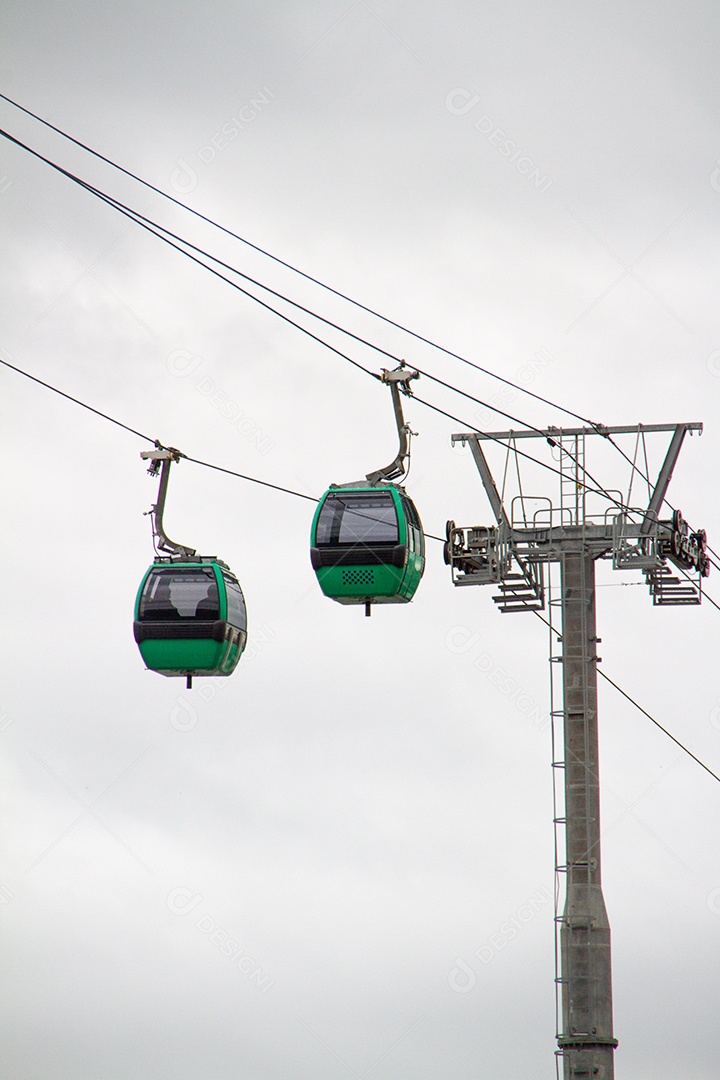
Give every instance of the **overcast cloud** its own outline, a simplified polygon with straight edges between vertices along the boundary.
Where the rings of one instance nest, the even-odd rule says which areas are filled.
[[[307,554],[313,503],[186,462],[174,467],[166,515],[169,535],[230,563],[247,595],[251,641],[234,677],[183,684],[145,671],[131,632],[133,597],[153,554],[147,517],[157,491],[138,455],[149,444],[2,367],[2,745],[4,845],[0,894],[5,959],[3,1075],[14,1080],[418,1080],[555,1077],[553,814],[547,629],[532,615],[500,616],[489,588],[454,589],[438,542],[430,541],[426,575],[412,605],[376,609],[370,620],[321,596]],[[2,16],[0,92],[243,237],[424,336],[572,411],[606,424],[703,422],[704,435],[686,439],[668,497],[719,551],[720,349],[717,303],[720,202],[720,16],[715,3],[424,3],[324,0],[312,3],[6,2]],[[5,139],[0,174],[3,235],[1,357],[186,455],[316,497],[331,483],[356,479],[389,460],[396,446],[389,396],[374,380],[179,254]],[[720,786],[605,682],[600,685],[604,890],[613,933],[616,1071],[619,1080],[717,1080]],[[718,607],[654,608],[640,577],[597,566],[602,669],[716,772],[720,771]],[[532,426],[577,422],[346,304],[185,213],[0,100],[1,128],[54,161],[300,303]],[[472,426],[496,431],[518,424],[422,378],[416,394],[460,418],[460,425],[410,400],[405,411],[416,437],[408,488],[430,533],[493,521],[473,460],[449,435]],[[605,486],[629,496],[627,463],[588,441],[588,460]],[[315,323],[313,330],[373,372],[393,364],[387,357]],[[559,501],[556,476],[527,469],[524,493]],[[649,471],[658,470],[668,437],[647,442]],[[707,594],[720,604],[715,572]]]

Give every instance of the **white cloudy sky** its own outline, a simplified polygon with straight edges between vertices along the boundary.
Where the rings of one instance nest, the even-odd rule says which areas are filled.
[[[0,884],[5,955],[3,1073],[14,1080],[251,1080],[554,1076],[553,850],[549,689],[547,630],[533,616],[499,616],[488,589],[454,589],[435,542],[414,604],[363,615],[321,597],[306,552],[313,504],[185,462],[173,472],[166,521],[170,536],[227,560],[242,580],[250,615],[250,646],[233,678],[184,684],[145,672],[131,634],[133,594],[152,555],[147,511],[156,493],[138,454],[148,444],[4,368],[2,386],[4,856]],[[3,6],[0,92],[227,227],[434,341],[584,416],[609,424],[704,422],[704,436],[687,439],[669,492],[672,503],[720,545],[715,477],[720,448],[720,335],[716,312],[720,202],[720,16],[714,3],[443,3],[331,0],[308,3],[8,3]],[[388,395],[380,385],[3,140],[0,197],[4,241],[0,343],[4,359],[188,455],[312,495],[386,463],[396,448]],[[605,894],[613,931],[617,1077],[712,1080],[718,1075],[719,785],[606,684],[600,686]],[[602,669],[717,772],[720,764],[717,608],[655,609],[637,577],[598,566]],[[3,101],[0,127],[80,176],[357,334],[492,404],[501,385],[302,281],[71,146]],[[488,525],[492,517],[470,456],[449,444],[458,425],[410,401],[415,440],[409,487],[429,533],[442,534],[446,520]],[[472,424],[498,431],[510,422],[421,378],[417,394]],[[568,414],[516,393],[506,408],[524,424],[573,424]],[[617,455],[591,460],[605,486],[627,494],[629,472]],[[321,335],[376,372],[388,358],[323,330]],[[558,500],[554,476],[537,472],[524,490]],[[216,393],[243,411],[244,431],[221,415]],[[473,974],[468,993],[452,989],[458,960]],[[659,467],[665,435],[648,440],[651,469]]]

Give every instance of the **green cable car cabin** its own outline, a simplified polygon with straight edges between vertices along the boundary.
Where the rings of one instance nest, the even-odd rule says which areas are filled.
[[[425,559],[423,530],[416,508],[401,486],[389,483],[363,482],[344,485],[332,485],[321,499],[314,516],[311,534],[311,561],[323,593],[340,604],[364,605],[368,615],[372,604],[407,603],[413,598],[424,571]]]
[[[193,676],[228,676],[235,670],[247,642],[247,615],[244,597],[239,583],[226,564],[215,558],[192,556],[188,558],[158,557],[146,573],[138,591],[135,608],[134,637],[147,668],[168,677],[185,676],[189,688]]]

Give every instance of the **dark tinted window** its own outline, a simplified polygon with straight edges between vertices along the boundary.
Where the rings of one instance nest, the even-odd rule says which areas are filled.
[[[415,505],[409,497],[403,495],[402,502],[404,511],[408,524],[408,537],[412,536],[411,546],[420,556],[424,555],[424,539],[422,525]]]
[[[244,597],[239,585],[235,579],[223,573],[223,579],[225,584],[227,595],[227,621],[237,628],[245,630],[247,626],[247,618]]]
[[[321,510],[317,526],[316,541],[318,545],[369,543],[398,543],[398,524],[394,501],[390,492],[367,493],[346,493],[328,496]]]
[[[219,598],[215,575],[210,568],[173,568],[153,570],[147,580],[141,597],[139,618],[162,621],[194,618],[205,620],[219,620]]]
[[[420,529],[420,520],[414,503],[409,498],[405,497],[402,500],[403,508],[409,523],[419,529]]]

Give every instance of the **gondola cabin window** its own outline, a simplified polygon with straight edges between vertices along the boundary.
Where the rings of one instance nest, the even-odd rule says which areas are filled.
[[[349,493],[328,496],[318,518],[316,539],[317,545],[350,544],[398,544],[398,521],[393,497],[388,491],[361,495]]]
[[[199,567],[178,572],[172,569],[155,570],[148,578],[141,598],[139,616],[140,620],[153,620],[162,621],[198,618],[205,620],[215,620],[220,619],[218,586],[212,569]]]
[[[243,594],[238,584],[234,579],[223,572],[223,581],[225,585],[227,597],[227,622],[244,630],[247,625],[247,616],[245,602]]]

